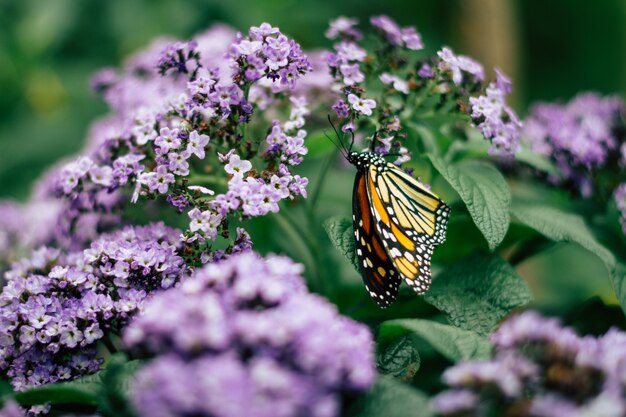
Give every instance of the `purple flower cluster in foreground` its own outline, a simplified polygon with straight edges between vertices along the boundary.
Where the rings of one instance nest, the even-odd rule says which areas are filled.
[[[581,196],[588,197],[594,193],[594,173],[600,169],[610,165],[625,164],[624,154],[624,136],[620,137],[619,126],[624,124],[623,118],[626,107],[619,97],[602,97],[594,93],[585,93],[577,96],[565,105],[541,103],[534,106],[525,122],[522,134],[524,140],[530,147],[532,151],[548,157],[556,163],[560,176],[549,178],[553,182],[558,183],[565,182],[572,185]]]
[[[335,307],[320,297],[308,293],[301,277],[302,267],[285,257],[271,256],[264,259],[251,252],[206,266],[184,281],[180,287],[158,294],[146,304],[144,310],[126,329],[123,339],[131,351],[148,356],[159,355],[137,373],[131,393],[135,407],[140,416],[160,417],[185,415],[223,417],[247,415],[281,417],[294,416],[338,416],[341,408],[342,395],[364,391],[373,381],[375,373],[373,366],[374,345],[369,331],[366,327],[339,315]]]
[[[34,252],[31,257],[15,263],[5,275],[7,282],[0,294],[0,370],[11,382],[15,389],[21,390],[27,387],[75,378],[99,370],[102,361],[96,354],[96,344],[110,332],[117,332],[142,306],[148,294],[158,289],[169,288],[177,282],[186,269],[183,260],[178,254],[180,232],[158,223],[142,227],[127,227],[117,232],[103,235],[84,251],[64,255],[58,250],[44,247]]]
[[[441,416],[478,416],[507,415],[543,417],[621,416],[626,413],[626,333],[612,329],[602,337],[581,337],[570,328],[562,327],[558,320],[545,318],[534,312],[526,312],[507,320],[490,338],[495,347],[495,354],[492,360],[460,363],[447,370],[442,377],[451,388],[435,397],[432,406]]]
[[[416,115],[423,111],[432,111],[432,108],[420,109],[424,96],[437,96],[441,99],[435,107],[468,114],[472,122],[491,143],[490,154],[501,156],[513,156],[519,149],[519,134],[521,123],[513,110],[506,102],[506,97],[511,91],[511,83],[503,73],[496,69],[496,81],[485,83],[485,71],[481,64],[466,56],[454,54],[450,48],[444,47],[436,56],[419,59],[416,64],[407,65],[411,60],[407,54],[424,48],[421,37],[413,27],[400,28],[393,20],[386,16],[375,16],[370,21],[382,44],[379,48],[365,49],[363,45],[361,31],[356,28],[358,20],[341,17],[332,22],[326,34],[330,39],[338,39],[333,51],[327,54],[327,62],[334,80],[333,90],[340,93],[332,107],[340,122],[344,131],[357,129],[357,124],[365,128],[376,127],[375,151],[382,154],[399,153],[398,165],[410,159],[410,154],[398,140],[404,136],[400,122],[412,114]],[[378,101],[368,97],[368,89],[374,90],[369,96],[383,92]]]

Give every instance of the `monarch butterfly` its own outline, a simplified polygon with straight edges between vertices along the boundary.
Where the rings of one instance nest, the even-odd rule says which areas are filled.
[[[387,307],[396,299],[402,279],[419,294],[426,292],[431,283],[430,261],[434,248],[444,242],[447,222],[449,217],[450,209],[441,199],[422,184],[392,163],[386,161],[381,155],[371,152],[353,152],[340,141],[345,158],[357,168],[353,192],[353,225],[356,252],[362,277],[369,294],[380,307]]]

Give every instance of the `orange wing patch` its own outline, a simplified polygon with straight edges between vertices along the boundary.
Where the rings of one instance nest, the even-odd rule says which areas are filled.
[[[397,295],[401,279],[388,254],[374,224],[375,220],[368,197],[367,188],[368,180],[364,173],[357,173],[353,194],[353,226],[355,238],[355,246],[361,274],[367,290],[374,301],[381,307],[386,307],[394,301]]]

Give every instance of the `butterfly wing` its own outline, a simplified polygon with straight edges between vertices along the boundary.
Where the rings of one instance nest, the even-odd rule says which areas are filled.
[[[379,306],[386,307],[396,299],[401,280],[377,231],[369,201],[367,188],[368,174],[360,171],[356,175],[353,193],[353,225],[356,250],[362,277],[369,294]]]
[[[418,293],[424,293],[431,284],[430,261],[434,248],[445,241],[445,231],[450,208],[442,200],[417,181],[392,164],[388,164],[385,168],[370,165],[367,189],[377,230],[393,265],[407,284]]]
[[[440,198],[415,179],[393,164],[388,163],[384,170],[377,170],[377,175],[372,175],[376,188],[385,208],[391,219],[398,227],[405,231],[412,240],[419,243],[426,243],[436,247],[445,241],[445,235],[450,209]]]

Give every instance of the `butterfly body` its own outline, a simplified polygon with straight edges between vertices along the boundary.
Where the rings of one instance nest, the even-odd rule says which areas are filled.
[[[450,209],[444,202],[421,183],[393,164],[388,162],[380,155],[369,152],[348,152],[345,158],[357,168],[353,194],[353,224],[356,251],[362,276],[367,289],[374,301],[382,307],[386,307],[396,299],[400,282],[404,281],[418,293],[426,292],[430,284],[430,261],[434,248],[445,241],[445,231]]]

